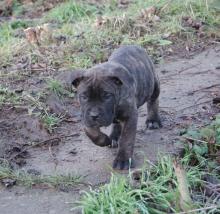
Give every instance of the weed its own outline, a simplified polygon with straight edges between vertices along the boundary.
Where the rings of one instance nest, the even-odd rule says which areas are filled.
[[[12,61],[16,58],[13,56],[17,54],[18,52],[23,54],[24,52],[23,45],[24,47],[23,40],[23,39],[18,38],[14,37],[12,25],[8,22],[5,23],[1,24],[0,25],[0,60],[1,68],[8,66],[11,63],[8,63]],[[13,27],[15,27],[14,25]]]
[[[13,21],[10,23],[11,28],[14,29],[23,28],[27,28],[29,24],[27,21],[17,20]]]
[[[12,92],[8,89],[4,87],[3,88],[0,84],[0,105],[7,104],[18,104],[19,102],[20,100],[21,102],[21,97],[20,97],[13,92]]]
[[[61,99],[65,96],[70,97],[68,98],[73,98],[75,95],[75,93],[65,89],[61,83],[58,80],[54,79],[50,79],[52,78],[48,79],[47,84],[47,86],[48,90],[54,94]]]
[[[132,193],[132,189],[128,186],[127,187],[127,183],[125,179],[121,177],[120,178],[113,175],[109,184],[107,184],[99,189],[100,190],[91,190],[90,193],[85,193],[80,204],[83,208],[83,213],[87,214],[112,213],[136,213],[138,209],[138,207],[142,205],[140,204],[139,206],[139,202],[135,199],[135,195]]]
[[[7,23],[3,24],[0,24],[0,43],[1,45],[6,42],[10,41],[12,38],[13,40],[12,35],[12,31],[13,33],[11,26]]]
[[[220,115],[217,115],[215,120],[209,125],[199,130],[188,130],[186,134],[182,135],[186,138],[187,145],[186,143],[185,154],[185,156],[188,163],[189,161],[191,165],[195,165],[198,164],[204,167],[205,168],[207,167],[207,163],[211,160],[215,160],[216,156],[218,156],[218,152],[220,147]]]
[[[49,79],[47,82],[47,86],[49,90],[50,91],[57,95],[57,96],[61,96],[65,94],[65,91],[63,87],[59,81],[53,79]]]
[[[58,188],[59,187],[72,187],[80,183],[80,176],[76,176],[71,174],[65,175],[32,175],[27,173],[27,172],[20,170],[14,170],[9,166],[8,162],[4,160],[0,160],[0,181],[4,179],[10,179],[15,180],[18,185],[23,185],[29,187],[40,185],[45,186]]]
[[[57,116],[54,114],[50,114],[46,113],[48,114],[43,114],[41,117],[42,120],[45,126],[48,130],[50,132],[51,132],[55,129],[53,128],[56,128],[61,121],[61,119],[62,121],[61,116]]]
[[[49,132],[53,132],[54,129],[59,125],[62,120],[62,115],[51,114],[47,106],[41,99],[42,99],[40,94],[36,97],[34,97],[29,94],[24,94],[23,98],[27,101],[29,102],[30,106],[28,110],[29,114],[31,115],[35,115],[35,116],[40,118]]]

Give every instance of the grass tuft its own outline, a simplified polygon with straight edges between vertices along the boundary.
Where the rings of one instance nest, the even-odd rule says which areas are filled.
[[[45,18],[46,21],[55,21],[59,23],[69,23],[69,22],[73,23],[83,18],[88,18],[93,15],[95,15],[97,11],[96,7],[87,4],[83,4],[82,2],[79,3],[75,1],[70,1],[61,4],[49,11]]]
[[[44,186],[57,188],[62,187],[73,187],[80,183],[80,176],[76,176],[71,174],[65,175],[33,175],[21,170],[14,170],[9,166],[8,162],[4,160],[0,160],[0,181],[1,181],[5,179],[11,179],[15,181],[18,185],[23,185],[28,187],[39,186]]]
[[[21,99],[21,97],[17,95],[13,92],[6,88],[0,85],[0,106],[4,104],[18,104]]]
[[[51,113],[48,107],[44,102],[42,99],[41,93],[40,95],[39,93],[36,97],[29,95],[31,94],[24,94],[23,97],[23,99],[27,101],[29,104],[28,114],[33,115],[40,118],[44,125],[51,134],[57,126],[61,123],[62,119],[62,115],[59,115]]]
[[[50,114],[46,113],[48,114],[43,114],[41,117],[41,119],[43,123],[49,132],[52,133],[55,128],[59,125],[62,120],[62,117],[60,116],[58,116],[54,114]]]

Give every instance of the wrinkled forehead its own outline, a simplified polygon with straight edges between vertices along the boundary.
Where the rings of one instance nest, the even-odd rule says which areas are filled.
[[[84,79],[80,85],[79,88],[79,92],[83,93],[84,92],[96,93],[100,93],[104,91],[111,92],[115,89],[114,88],[113,85],[108,77],[103,75],[100,75],[95,72],[94,73],[90,73],[90,75],[85,75]]]

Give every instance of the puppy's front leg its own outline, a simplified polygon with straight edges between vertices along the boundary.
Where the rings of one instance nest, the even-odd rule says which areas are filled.
[[[129,167],[129,159],[132,158],[134,145],[135,141],[137,125],[137,120],[138,116],[137,109],[134,109],[131,113],[129,117],[121,124],[123,125],[122,132],[121,136],[119,140],[119,146],[117,155],[113,163],[113,168],[118,169],[128,169]]]
[[[97,145],[102,147],[111,145],[111,141],[109,137],[100,131],[100,128],[96,128],[86,127],[84,129],[87,136],[91,139],[93,143]]]

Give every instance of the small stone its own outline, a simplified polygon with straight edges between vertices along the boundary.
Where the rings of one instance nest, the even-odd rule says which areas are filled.
[[[1,182],[4,186],[8,188],[9,187],[11,187],[15,185],[16,184],[16,180],[15,179],[5,178],[7,179],[2,179]]]
[[[68,154],[76,155],[78,153],[76,148],[74,148],[68,152],[70,153]]]

